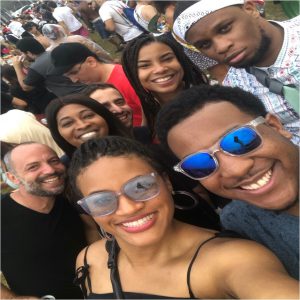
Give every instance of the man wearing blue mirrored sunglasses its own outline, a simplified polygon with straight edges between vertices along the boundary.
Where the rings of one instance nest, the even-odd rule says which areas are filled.
[[[268,113],[261,102],[254,96],[237,88],[214,86],[197,86],[182,93],[173,101],[163,107],[158,117],[157,130],[159,138],[163,144],[171,149],[181,161],[173,168],[177,171],[200,182],[206,188],[210,191],[221,196],[235,200],[225,207],[220,215],[224,228],[234,230],[269,247],[280,258],[290,274],[295,278],[299,278],[299,206],[298,198],[299,184],[299,158],[298,147],[290,142],[291,135],[281,124],[277,117]]]

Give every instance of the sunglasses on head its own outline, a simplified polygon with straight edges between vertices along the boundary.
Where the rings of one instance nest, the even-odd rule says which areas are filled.
[[[124,195],[130,199],[137,202],[150,200],[158,195],[160,191],[157,175],[156,173],[151,173],[149,174],[143,175],[135,177],[124,183],[119,192],[109,191],[103,191],[92,194],[82,199],[77,202],[84,210],[84,211],[93,216],[105,216],[113,213],[117,210],[118,206],[118,201],[119,196]]]
[[[201,180],[206,178],[213,174],[218,168],[219,164],[215,154],[216,152],[221,151],[226,154],[233,156],[242,156],[251,152],[260,147],[262,143],[262,139],[259,133],[255,129],[255,127],[265,122],[264,117],[257,117],[257,118],[242,126],[234,129],[224,135],[209,149],[191,154],[187,156],[174,166],[174,171],[180,172],[193,179],[197,180]]]

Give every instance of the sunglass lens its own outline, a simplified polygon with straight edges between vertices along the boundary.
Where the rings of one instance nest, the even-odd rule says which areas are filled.
[[[212,156],[208,153],[197,153],[185,159],[181,165],[181,167],[187,174],[196,179],[200,179],[205,177],[213,173],[217,166],[215,161]]]
[[[85,211],[94,216],[102,216],[107,215],[113,212],[117,209],[118,203],[118,199],[116,195],[114,193],[110,192],[100,192],[102,193],[97,193],[86,198],[85,199],[81,205]]]
[[[254,150],[259,146],[260,146],[261,142],[262,142],[260,137],[255,130],[249,127],[241,127],[229,133],[221,139],[220,146],[224,151],[234,155],[242,155]]]
[[[124,193],[132,199],[136,201],[145,201],[154,197],[159,194],[159,185],[155,177],[151,175],[147,175],[145,176],[140,176],[128,182],[124,187]]]

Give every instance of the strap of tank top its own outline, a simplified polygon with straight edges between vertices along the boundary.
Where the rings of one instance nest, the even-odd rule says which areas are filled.
[[[217,238],[218,236],[216,235],[206,240],[200,244],[195,253],[189,265],[187,272],[187,284],[189,292],[190,298],[195,299],[197,299],[196,298],[192,291],[190,283],[190,275],[193,264],[202,246],[204,245],[211,240]]]
[[[75,285],[79,285],[83,293],[85,299],[86,297],[87,299],[87,291],[85,283],[85,280],[87,280],[87,283],[90,294],[92,292],[90,276],[89,275],[89,266],[87,262],[87,253],[89,246],[87,246],[84,253],[84,265],[78,268],[76,271],[74,282]]]
[[[233,231],[227,230],[223,230],[225,231],[218,232],[212,237],[201,243],[197,249],[189,265],[187,273],[187,284],[189,292],[191,298],[196,299],[192,291],[190,283],[190,275],[193,264],[198,255],[199,252],[203,245],[212,240],[219,237],[224,238],[243,238],[242,236],[237,233]]]

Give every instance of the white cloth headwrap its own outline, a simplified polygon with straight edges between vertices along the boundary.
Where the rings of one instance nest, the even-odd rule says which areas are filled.
[[[192,5],[182,12],[176,19],[173,25],[173,32],[180,38],[185,41],[185,37],[186,33],[190,28],[191,26],[202,18],[209,14],[222,8],[234,5],[244,4],[245,0],[201,0],[196,3]]]

